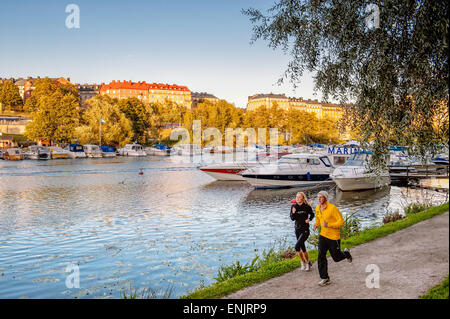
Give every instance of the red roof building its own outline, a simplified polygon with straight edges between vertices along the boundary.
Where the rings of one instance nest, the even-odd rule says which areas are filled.
[[[114,98],[122,99],[125,98],[135,97],[145,102],[165,102],[166,100],[174,102],[178,105],[183,106],[189,109],[191,108],[191,93],[187,86],[172,85],[159,83],[134,82],[128,81],[113,81],[108,84],[102,83],[98,92],[102,95],[108,95]]]

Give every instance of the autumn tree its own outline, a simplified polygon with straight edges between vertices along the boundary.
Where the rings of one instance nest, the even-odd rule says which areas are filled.
[[[101,141],[103,145],[118,146],[123,146],[134,141],[133,123],[120,109],[118,101],[108,96],[99,95],[86,101],[87,107],[82,116],[82,124],[76,128],[76,135],[83,144],[91,143],[100,144],[100,121],[101,119],[105,122],[101,126]]]
[[[30,116],[31,122],[26,126],[25,135],[31,139],[36,139],[54,142],[71,142],[75,137],[75,129],[78,125],[80,116],[78,91],[76,87],[72,85],[65,85],[53,83],[49,78],[37,80],[35,85],[36,89],[29,98],[26,103],[28,111],[31,111]]]
[[[149,134],[149,130],[151,118],[152,113],[150,108],[143,102],[135,97],[131,97],[133,98],[122,99],[118,101],[119,108],[126,116],[130,120],[132,124],[132,128],[134,137],[139,143],[144,144],[148,143]]]
[[[0,104],[2,104],[2,108],[1,111],[7,110],[8,111],[16,111],[20,112],[23,111],[23,101],[20,95],[18,87],[11,81],[4,81],[0,86]]]
[[[348,111],[359,114],[351,119],[352,128],[360,131],[363,145],[373,150],[372,164],[377,167],[385,165],[384,156],[393,140],[399,145],[411,146],[423,155],[438,143],[448,144],[448,131],[435,129],[433,125],[441,103],[448,105],[448,49],[449,37],[448,0],[410,0],[366,1],[352,0],[344,1],[322,0],[279,0],[265,13],[253,8],[243,10],[253,24],[253,41],[260,39],[267,40],[269,47],[281,49],[292,57],[281,81],[288,79],[297,86],[304,71],[312,72],[316,89],[322,92],[325,99],[332,98],[347,106]],[[368,141],[374,142],[369,146]]]

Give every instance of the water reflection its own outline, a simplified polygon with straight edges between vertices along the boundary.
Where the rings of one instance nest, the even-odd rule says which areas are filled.
[[[119,158],[114,159],[0,162],[0,297],[5,298],[120,298],[123,291],[132,287],[162,289],[173,283],[176,297],[198,286],[202,279],[207,284],[213,282],[219,266],[239,260],[245,262],[251,259],[255,253],[282,239],[294,240],[293,224],[289,217],[290,201],[299,189],[254,190],[244,182],[217,182],[197,169],[195,163],[178,163],[156,158]],[[337,204],[344,214],[356,211],[367,224],[379,221],[386,210],[403,205],[410,198],[424,198],[425,194],[397,187],[390,187],[376,191],[343,193],[328,185],[331,201]],[[66,266],[73,263],[80,265],[81,289],[69,289],[65,286]],[[319,189],[305,191],[315,207]],[[443,194],[432,193],[434,202],[442,199]],[[145,175],[137,174],[141,168]]]

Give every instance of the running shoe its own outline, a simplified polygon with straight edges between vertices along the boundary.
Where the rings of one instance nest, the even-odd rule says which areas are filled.
[[[311,264],[309,261],[307,264],[306,262],[305,271],[310,271],[311,269]]]
[[[300,270],[303,271],[306,269],[305,264],[304,262],[301,262],[301,266]]]
[[[318,285],[321,286],[325,286],[330,284],[331,283],[329,278],[325,279],[323,279],[319,281]]]
[[[352,261],[352,257],[349,250],[346,248],[344,250],[344,254],[348,256],[347,259],[347,260],[350,264]]]

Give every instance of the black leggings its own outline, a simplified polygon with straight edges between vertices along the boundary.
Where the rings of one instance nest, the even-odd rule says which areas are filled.
[[[332,240],[327,238],[320,235],[318,242],[318,268],[321,279],[329,279],[328,273],[327,253],[328,250],[334,262],[338,262],[343,260],[349,257],[349,252],[344,252],[340,250],[340,240]]]
[[[301,231],[297,229],[295,229],[295,233],[297,240],[295,247],[295,249],[298,253],[301,249],[302,252],[306,252],[306,248],[305,243],[310,234],[309,230],[305,231]]]

